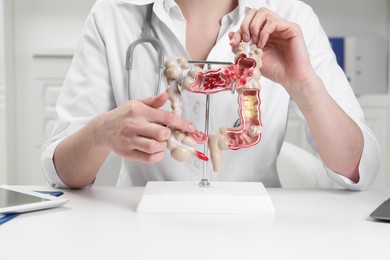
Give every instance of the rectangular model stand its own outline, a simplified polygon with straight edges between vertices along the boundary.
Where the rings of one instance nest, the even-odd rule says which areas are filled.
[[[207,187],[200,187],[198,183],[194,182],[158,182],[154,181],[147,183],[144,193],[137,208],[137,212],[142,213],[161,213],[196,214],[274,214],[274,207],[263,184],[259,182],[213,182]]]

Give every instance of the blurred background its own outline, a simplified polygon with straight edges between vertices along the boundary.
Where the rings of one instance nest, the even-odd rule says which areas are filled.
[[[0,184],[45,185],[46,182],[41,172],[40,161],[40,151],[42,143],[49,135],[54,123],[54,108],[57,97],[79,39],[83,32],[83,24],[95,0],[0,0]],[[390,144],[389,132],[390,122],[389,108],[390,104],[388,76],[390,7],[389,0],[304,0],[313,7],[329,37],[340,64],[344,70],[363,109],[368,123],[376,134],[381,146],[382,154],[382,163],[379,175],[373,188],[390,188],[390,171],[388,163]],[[310,151],[306,143],[303,125],[292,112],[288,126],[287,140]],[[117,173],[117,158],[112,155],[110,161],[105,165],[103,170],[109,173],[99,175],[98,182],[105,184],[114,184]]]

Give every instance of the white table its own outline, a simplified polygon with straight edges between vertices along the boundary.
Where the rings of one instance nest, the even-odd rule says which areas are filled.
[[[381,203],[390,196],[390,190],[357,192],[338,190],[301,190],[267,189],[276,210],[276,215],[205,215],[137,214],[135,210],[144,188],[94,187],[90,190],[64,190],[65,196],[71,200],[67,205],[59,208],[23,214],[0,226],[0,259],[37,259],[41,260],[50,259],[148,259],[152,260],[169,259],[191,260],[196,259],[233,259],[238,260],[251,259],[390,259],[390,223],[377,222],[369,218],[369,214]],[[47,187],[26,187],[27,189],[42,190],[52,189]]]

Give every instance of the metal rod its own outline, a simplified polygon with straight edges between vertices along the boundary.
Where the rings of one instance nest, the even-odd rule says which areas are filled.
[[[192,60],[188,61],[188,63],[195,64],[205,64],[212,65],[210,64],[217,65],[229,65],[233,64],[232,62],[228,62],[214,61],[203,61]],[[208,69],[211,69],[211,66],[208,66]]]
[[[207,137],[209,134],[209,130],[210,126],[209,121],[210,123],[210,95],[208,95],[210,94],[206,95],[206,100],[205,119],[205,133]],[[200,183],[198,184],[202,187],[206,187],[210,185],[210,183],[208,180],[208,161],[204,161],[203,164],[203,178],[202,178]],[[208,150],[208,142],[204,144],[204,154],[209,155]],[[211,63],[207,63],[207,69],[211,69]]]
[[[209,125],[210,119],[210,96],[208,93],[206,96],[205,123],[205,127],[204,132],[207,137],[209,133],[210,123]],[[203,176],[199,184],[200,187],[207,187],[211,184],[210,183],[208,179],[208,162],[204,160],[203,165]],[[188,61],[188,63],[195,64],[207,64],[207,69],[210,70],[211,68],[211,64],[216,65],[230,65],[234,63],[230,62],[212,61],[202,61],[190,60],[192,61]],[[208,143],[204,143],[204,154],[208,156]]]
[[[210,95],[206,95],[206,100],[205,119],[205,127],[204,132],[207,137],[209,133],[209,121],[210,101]],[[208,180],[208,161],[203,161],[203,176],[200,183],[198,184],[202,187],[204,187],[210,185],[209,181]],[[208,144],[207,141],[204,145],[204,154],[208,156]]]

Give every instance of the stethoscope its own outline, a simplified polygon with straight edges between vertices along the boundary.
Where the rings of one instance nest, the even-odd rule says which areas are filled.
[[[159,73],[158,74],[157,85],[155,94],[157,95],[160,93],[162,76],[164,67],[164,63],[165,53],[164,49],[160,40],[152,35],[151,30],[153,4],[149,4],[148,7],[146,17],[145,16],[144,28],[139,39],[130,44],[127,50],[126,57],[126,67],[128,74],[128,81],[127,85],[128,95],[129,100],[132,100],[131,93],[131,75],[133,58],[134,50],[136,46],[144,43],[150,43],[157,52]]]

